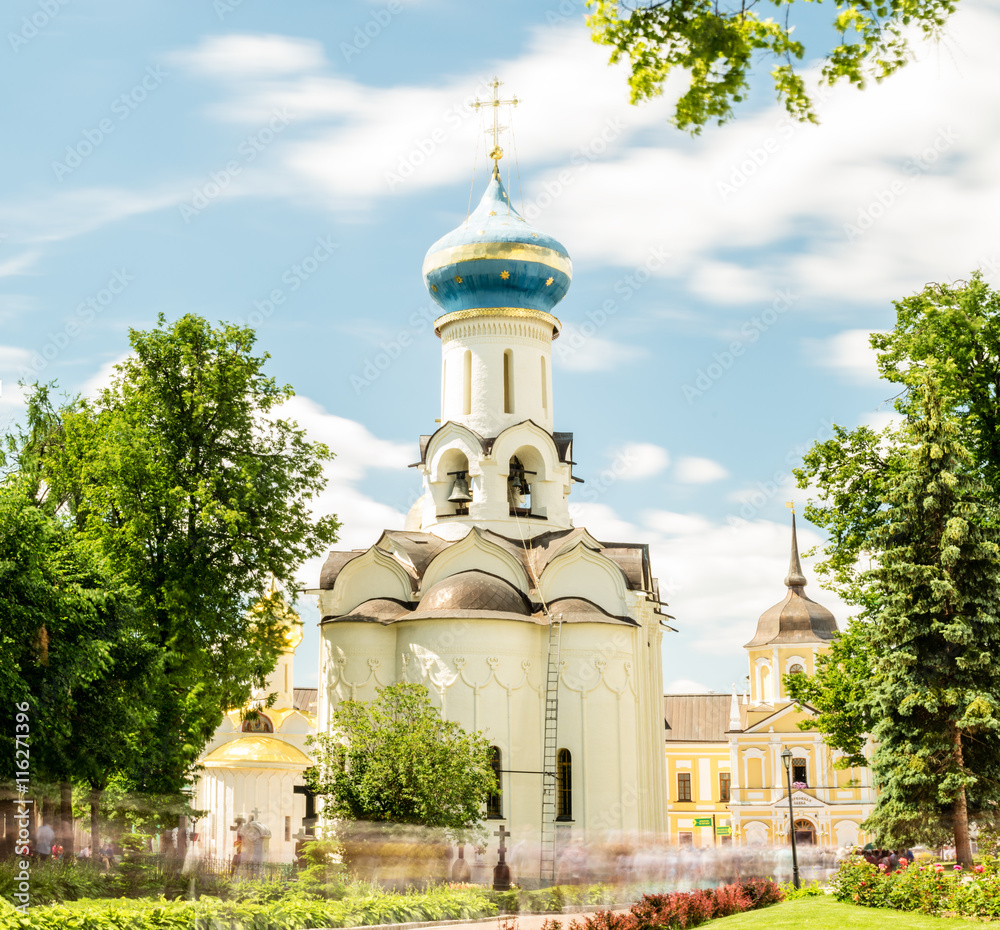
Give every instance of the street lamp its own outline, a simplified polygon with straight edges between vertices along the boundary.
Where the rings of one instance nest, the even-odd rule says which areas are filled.
[[[792,752],[789,748],[785,747],[780,755],[785,768],[790,824],[790,831],[793,871],[793,884],[796,889],[800,889],[800,881],[797,854],[794,815],[792,800],[791,771]]]

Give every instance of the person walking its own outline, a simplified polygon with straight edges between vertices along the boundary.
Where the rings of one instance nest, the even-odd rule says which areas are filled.
[[[35,839],[35,852],[41,861],[46,861],[51,857],[53,844],[55,839],[54,831],[48,823],[43,822],[41,826],[37,828]]]

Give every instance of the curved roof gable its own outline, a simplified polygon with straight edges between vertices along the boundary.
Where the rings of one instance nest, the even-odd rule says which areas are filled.
[[[529,590],[530,582],[523,561],[507,548],[490,539],[478,527],[474,527],[463,538],[442,549],[426,568],[422,581],[422,587],[425,591],[447,576],[466,571],[479,570],[497,575],[522,592]]]

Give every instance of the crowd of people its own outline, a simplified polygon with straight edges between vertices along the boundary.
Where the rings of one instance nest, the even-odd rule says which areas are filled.
[[[914,854],[912,849],[896,850],[891,850],[875,848],[871,843],[859,852],[865,860],[889,873],[899,871],[909,866],[914,861]]]

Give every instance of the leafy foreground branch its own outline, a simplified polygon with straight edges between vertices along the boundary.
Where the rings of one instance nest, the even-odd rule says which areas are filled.
[[[817,123],[815,108],[797,64],[807,57],[807,47],[794,37],[795,23],[792,18],[795,0],[743,0],[728,7],[714,0],[651,0],[636,4],[623,0],[587,0],[591,12],[587,19],[594,41],[612,47],[611,64],[627,59],[632,69],[628,80],[632,104],[661,95],[667,78],[676,70],[684,72],[689,86],[677,102],[673,120],[677,127],[696,134],[713,119],[721,126],[734,117],[734,104],[742,102],[749,91],[752,66],[765,56],[777,61],[771,72],[775,93],[793,119]],[[904,66],[911,57],[910,38],[937,36],[957,5],[957,0],[833,0],[833,24],[840,41],[830,49],[808,49],[808,59],[823,58],[821,83],[830,86],[843,79],[863,89],[870,80],[880,81]]]

